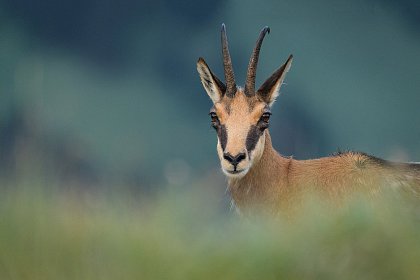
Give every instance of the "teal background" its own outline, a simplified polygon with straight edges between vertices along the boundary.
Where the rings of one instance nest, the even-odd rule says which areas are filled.
[[[249,57],[260,29],[266,25],[272,28],[262,47],[257,79],[257,87],[292,53],[295,59],[274,109],[271,129],[274,145],[281,154],[301,159],[325,156],[339,150],[357,150],[388,159],[420,161],[420,126],[419,116],[420,94],[420,5],[418,1],[359,0],[355,1],[125,1],[59,1],[1,0],[0,5],[0,175],[3,180],[17,180],[27,174],[73,186],[88,188],[119,184],[147,191],[166,185],[185,185],[196,180],[204,180],[218,186],[224,184],[216,153],[216,136],[210,127],[208,113],[211,103],[200,83],[196,68],[197,57],[203,56],[218,77],[223,78],[220,42],[220,27],[223,21],[226,25],[237,82],[243,84]]]

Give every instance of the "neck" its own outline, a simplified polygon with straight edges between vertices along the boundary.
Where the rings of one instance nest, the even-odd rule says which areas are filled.
[[[228,181],[229,189],[235,204],[242,212],[246,206],[253,205],[253,206],[272,205],[275,209],[275,205],[281,198],[288,189],[289,184],[288,179],[289,168],[291,163],[291,159],[282,157],[273,148],[270,135],[267,130],[265,133],[265,141],[262,156],[256,161],[248,172],[244,177],[238,179],[234,178],[230,178]]]

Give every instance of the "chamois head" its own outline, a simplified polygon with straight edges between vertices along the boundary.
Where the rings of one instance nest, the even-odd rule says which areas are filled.
[[[221,36],[223,61],[226,84],[214,75],[202,57],[198,59],[197,68],[204,88],[214,104],[210,111],[211,123],[217,133],[218,138],[217,149],[223,171],[227,176],[239,178],[247,174],[253,164],[261,158],[264,149],[265,139],[271,113],[270,109],[279,93],[280,88],[291,65],[292,55],[287,59],[286,63],[279,68],[255,92],[255,80],[260,48],[265,35],[271,31],[268,27],[262,29],[250,59],[244,90],[236,85],[233,69],[228,47],[225,25],[222,24]]]

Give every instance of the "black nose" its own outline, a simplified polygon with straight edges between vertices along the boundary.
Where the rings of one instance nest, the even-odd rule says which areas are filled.
[[[224,153],[222,157],[236,167],[242,160],[246,158],[246,154],[244,153],[240,153],[235,156],[233,156],[229,153]]]

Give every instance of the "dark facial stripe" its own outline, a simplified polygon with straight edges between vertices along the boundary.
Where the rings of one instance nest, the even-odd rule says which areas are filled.
[[[227,133],[225,125],[221,125],[217,128],[217,132],[219,140],[221,145],[222,151],[225,151],[226,146],[227,142]]]
[[[257,125],[252,125],[248,133],[246,140],[246,148],[249,154],[254,150],[259,139],[263,132]]]

